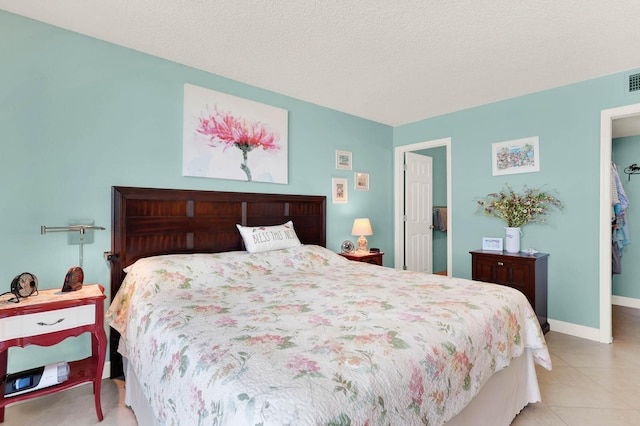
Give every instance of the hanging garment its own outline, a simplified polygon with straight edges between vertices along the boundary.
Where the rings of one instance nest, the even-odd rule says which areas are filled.
[[[621,263],[618,248],[615,242],[613,242],[612,245],[612,273],[615,274],[621,274]]]
[[[435,230],[446,232],[447,228],[447,208],[443,207],[439,207],[434,209],[433,214],[433,226]]]
[[[623,187],[617,170],[617,166],[612,161],[611,166],[611,201],[613,206],[612,227],[612,273],[621,274],[621,259],[623,252],[623,248],[631,242],[628,224],[626,216],[626,210],[629,206],[629,200]]]
[[[616,172],[617,174],[617,169],[614,163],[612,163],[611,166],[610,182],[611,192],[611,205],[614,206],[621,203],[618,197],[618,192],[615,177]]]
[[[620,206],[623,211],[627,209],[629,205],[629,201],[627,196],[622,185],[615,163],[612,163],[612,175],[614,178],[616,188],[617,196],[618,197]]]

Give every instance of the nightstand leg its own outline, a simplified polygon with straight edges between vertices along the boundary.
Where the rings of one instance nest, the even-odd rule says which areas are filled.
[[[96,372],[96,376],[93,381],[93,387],[96,412],[99,421],[103,421],[103,415],[101,407],[101,386],[102,374],[105,362],[107,341],[106,334],[102,328],[93,334],[92,345],[92,357],[97,360]]]
[[[0,423],[4,422],[5,407],[4,404],[4,390],[6,382],[7,365],[8,357],[8,349],[5,349],[0,352],[0,376],[1,378],[0,382],[2,386],[0,398],[0,402],[2,402],[0,409]]]

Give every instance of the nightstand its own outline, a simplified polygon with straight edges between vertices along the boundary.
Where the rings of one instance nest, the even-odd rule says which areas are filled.
[[[342,256],[350,260],[373,264],[381,266],[383,265],[383,258],[384,252],[376,252],[378,253],[370,252],[366,252],[363,254],[358,254],[356,251],[351,253],[338,253]]]
[[[472,280],[494,283],[511,287],[521,291],[527,298],[537,316],[543,332],[546,334],[550,329],[547,317],[547,262],[549,255],[544,253],[527,254],[523,252],[518,253],[494,252],[478,250],[470,252],[472,256]]]
[[[53,393],[70,388],[82,383],[92,382],[94,395],[96,413],[99,421],[103,420],[100,397],[101,381],[105,361],[107,341],[104,325],[104,289],[100,284],[83,285],[81,290],[62,293],[60,289],[39,290],[39,294],[22,299],[18,303],[0,302],[0,390],[0,422],[4,422],[5,406],[12,403]],[[71,336],[78,336],[86,332],[91,333],[92,355],[82,360],[68,362],[70,370],[68,380],[62,383],[30,392],[5,397],[4,392],[7,371],[8,351],[9,347],[24,347],[29,345],[52,346]]]

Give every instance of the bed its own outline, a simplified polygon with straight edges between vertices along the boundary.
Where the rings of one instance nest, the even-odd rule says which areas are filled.
[[[537,318],[523,294],[507,287],[461,279],[396,270],[347,260],[325,248],[325,197],[113,187],[112,302],[106,317],[112,328],[111,351],[112,375],[126,375],[126,403],[133,408],[140,424],[298,425],[399,424],[508,424],[527,403],[540,400],[534,362],[551,369],[548,351]],[[278,230],[288,222],[300,243],[256,252],[239,231]]]

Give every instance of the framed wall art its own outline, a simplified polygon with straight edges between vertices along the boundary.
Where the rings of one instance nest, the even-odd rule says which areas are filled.
[[[534,172],[538,172],[540,168],[539,141],[538,137],[527,138],[495,143],[492,144],[492,168],[493,176],[500,175]]]
[[[334,204],[343,203],[348,203],[348,186],[347,188],[348,183],[347,179],[343,178],[332,178],[332,201]]]
[[[483,237],[482,240],[482,250],[493,251],[498,251],[502,252],[503,250],[503,238]]]
[[[355,180],[355,188],[356,190],[367,191],[369,190],[369,175],[368,173],[364,173],[356,172],[354,182]]]
[[[336,169],[343,170],[352,170],[352,153],[348,151],[336,150]]]
[[[288,111],[283,109],[185,83],[184,90],[183,144],[183,176],[189,176],[288,184]]]

